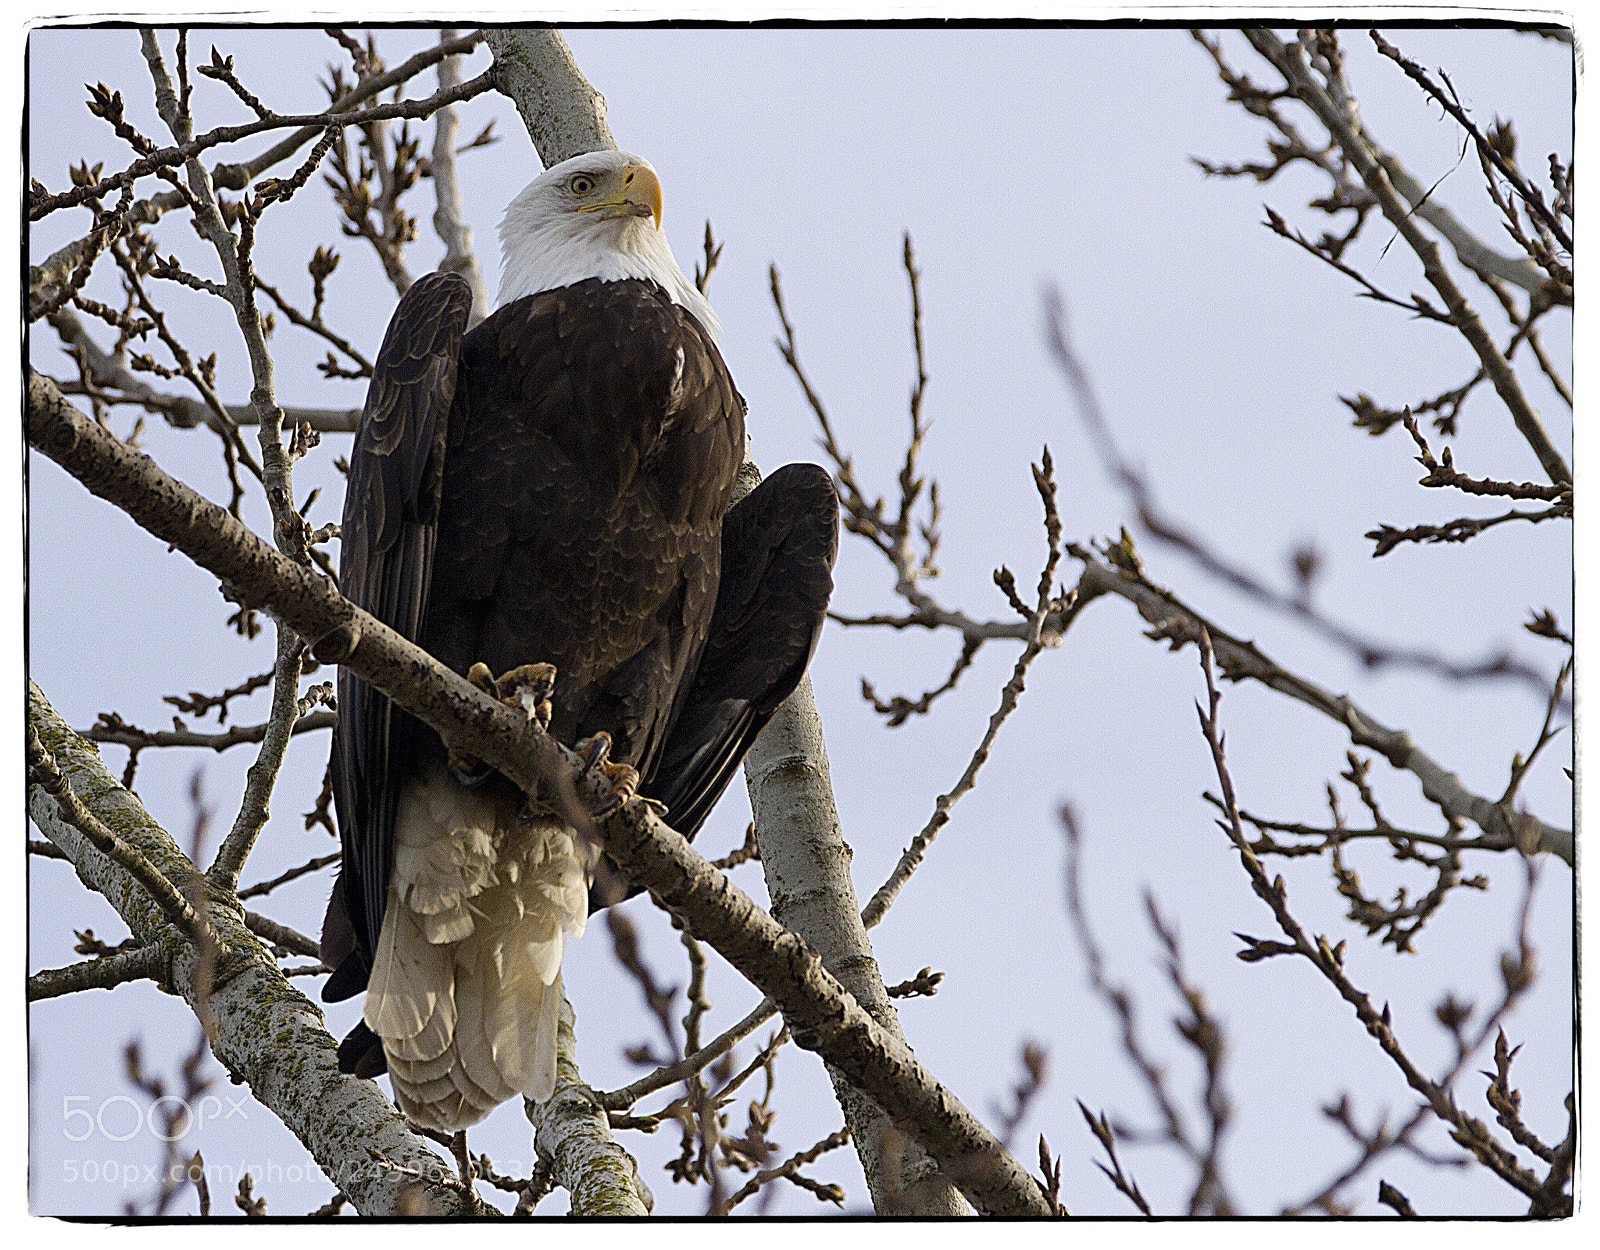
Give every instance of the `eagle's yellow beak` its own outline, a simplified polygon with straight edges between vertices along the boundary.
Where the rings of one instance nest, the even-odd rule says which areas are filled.
[[[659,230],[663,205],[661,185],[655,173],[647,167],[639,165],[627,165],[620,171],[622,190],[613,197],[579,207],[578,212],[601,212],[604,219],[635,217],[650,217]]]
[[[636,216],[651,216],[655,225],[659,230],[663,209],[662,185],[655,173],[649,167],[628,165],[621,171],[623,190],[620,197],[621,202],[636,206]]]

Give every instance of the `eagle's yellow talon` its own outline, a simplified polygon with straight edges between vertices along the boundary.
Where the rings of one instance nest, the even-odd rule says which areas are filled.
[[[638,771],[629,765],[602,760],[598,765],[608,781],[609,792],[592,814],[595,819],[602,818],[637,797],[637,789],[640,779]]]
[[[467,674],[467,680],[482,691],[497,699],[501,697],[497,684],[488,666],[481,661],[473,663]]]

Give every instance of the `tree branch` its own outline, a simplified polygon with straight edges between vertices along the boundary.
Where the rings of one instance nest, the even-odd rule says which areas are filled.
[[[446,247],[446,254],[439,266],[440,271],[460,273],[468,280],[472,291],[472,306],[469,328],[487,316],[491,308],[491,297],[474,248],[473,232],[463,219],[455,166],[456,142],[459,122],[455,108],[447,105],[434,116],[435,134],[429,167],[437,201],[432,224]],[[460,66],[457,56],[446,56],[438,63],[439,90],[449,90],[460,83]],[[459,33],[447,27],[439,32],[442,44],[452,42]]]
[[[1255,49],[1274,66],[1328,130],[1378,201],[1380,208],[1420,259],[1427,279],[1442,298],[1460,330],[1476,352],[1493,385],[1551,481],[1561,483],[1571,482],[1571,471],[1553,443],[1540,418],[1524,394],[1514,371],[1495,345],[1483,323],[1441,261],[1438,245],[1417,225],[1410,208],[1395,189],[1382,165],[1343,112],[1314,78],[1298,44],[1286,43],[1266,29],[1251,29],[1244,33]]]
[[[1413,773],[1421,783],[1424,795],[1449,819],[1472,821],[1493,841],[1483,849],[1512,850],[1520,844],[1509,814],[1496,803],[1467,789],[1458,776],[1421,749],[1406,730],[1388,728],[1346,696],[1337,695],[1281,667],[1254,644],[1234,638],[1143,575],[1114,570],[1090,552],[1075,545],[1068,550],[1085,565],[1079,592],[1112,593],[1127,600],[1155,627],[1150,636],[1176,649],[1198,640],[1201,629],[1209,633],[1218,663],[1229,680],[1253,679],[1324,714],[1348,730],[1352,743],[1381,753],[1393,767]],[[1573,832],[1535,820],[1538,851],[1551,853],[1572,865]]]
[[[144,891],[171,923],[197,943],[217,943],[216,935],[208,920],[197,912],[183,889],[194,875],[192,866],[185,865],[176,877],[159,869],[136,847],[108,828],[82,800],[50,751],[44,745],[35,726],[29,724],[27,738],[27,763],[30,786],[35,786],[54,802],[62,820],[131,877]]]
[[[631,881],[648,890],[780,1006],[799,1044],[819,1054],[906,1127],[980,1211],[997,1214],[1049,1214],[1052,1209],[1033,1178],[947,1089],[831,975],[811,945],[770,918],[642,803],[632,802],[595,824],[584,813],[604,801],[604,781],[585,769],[582,759],[339,595],[325,578],[275,552],[225,511],[172,479],[146,457],[73,408],[47,379],[29,372],[28,440],[95,492],[227,583],[238,599],[272,612],[288,628],[311,640],[318,659],[342,664],[439,732],[448,749],[477,756],[526,791],[576,796],[561,811],[574,825],[592,830]]]
[[[586,81],[561,33],[554,29],[487,27],[482,33],[495,58],[496,88],[515,103],[545,168],[589,151],[614,150],[618,147],[607,123],[605,99]]]
[[[534,1130],[534,1143],[541,1160],[548,1166],[552,1181],[571,1193],[571,1215],[582,1217],[647,1216],[653,1208],[654,1197],[639,1175],[636,1161],[613,1138],[607,1113],[592,1090],[583,1083],[575,1063],[574,1012],[564,997],[559,1009],[557,1039],[557,1075],[554,1095],[544,1104],[524,1099],[524,1110]]]
[[[273,961],[233,911],[219,905],[210,911],[223,952],[211,972],[201,972],[201,952],[148,897],[134,876],[120,864],[100,854],[59,811],[42,785],[29,785],[29,814],[42,831],[68,854],[85,886],[105,896],[147,950],[169,971],[165,982],[215,1025],[210,1041],[214,1056],[301,1140],[326,1175],[366,1215],[393,1215],[403,1209],[402,1192],[410,1185],[391,1168],[374,1163],[367,1150],[375,1147],[392,1161],[437,1175],[443,1162],[412,1132],[374,1083],[339,1073],[335,1044],[323,1026],[321,1011],[286,981]],[[51,707],[38,687],[29,683],[29,724],[98,821],[115,828],[126,841],[169,879],[196,873],[172,838],[104,768],[92,746],[76,736]],[[459,1208],[447,1191],[432,1188],[426,1193],[434,1214],[454,1214]]]
[[[394,69],[362,81],[331,104],[328,113],[347,112],[386,89],[405,82],[444,57],[470,51],[482,37],[476,32],[421,52]],[[325,132],[325,125],[309,124],[246,163],[219,164],[210,171],[213,185],[228,190],[242,190],[250,181]],[[96,236],[92,235],[65,245],[39,265],[31,267],[29,277],[29,320],[41,316],[51,289],[69,279]],[[123,215],[128,226],[152,225],[164,214],[187,203],[181,193],[175,190],[132,202]]]
[[[30,1003],[89,989],[110,989],[133,980],[158,979],[162,976],[163,953],[159,947],[143,946],[110,956],[88,960],[62,968],[42,970],[30,976],[27,982],[27,999]]]

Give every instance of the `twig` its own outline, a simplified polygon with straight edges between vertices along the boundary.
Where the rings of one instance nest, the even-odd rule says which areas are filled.
[[[152,747],[198,747],[220,752],[237,745],[261,742],[269,729],[269,722],[236,726],[218,733],[209,733],[181,728],[171,730],[147,731],[126,723],[117,713],[102,713],[94,726],[78,731],[80,735],[94,742],[126,746],[137,751]],[[289,729],[292,735],[334,728],[337,718],[333,711],[314,711],[297,718]]]
[[[608,1092],[597,1092],[595,1096],[600,1105],[610,1111],[623,1111],[632,1106],[641,1098],[687,1079],[696,1073],[702,1071],[731,1050],[773,1016],[777,1010],[776,1004],[765,997],[748,1015],[700,1049],[678,1062],[664,1066],[624,1087]]]
[[[935,972],[929,967],[923,967],[916,976],[898,984],[886,988],[886,993],[893,998],[934,996],[945,975],[943,972]]]
[[[162,976],[164,954],[158,946],[139,946],[132,950],[59,968],[42,970],[30,976],[27,982],[27,1001],[33,1002],[90,989],[110,989],[133,980],[158,979]]]
[[[1161,1139],[1176,1149],[1196,1170],[1195,1198],[1207,1200],[1214,1214],[1232,1211],[1232,1203],[1216,1171],[1215,1146],[1219,1135],[1214,1133],[1208,1148],[1199,1145],[1167,1087],[1165,1067],[1152,1056],[1138,1032],[1134,999],[1125,987],[1108,980],[1103,951],[1091,927],[1081,885],[1081,837],[1075,813],[1070,805],[1063,805],[1060,816],[1067,847],[1065,874],[1065,898],[1068,915],[1086,964],[1090,988],[1118,1019],[1120,1047],[1136,1072],[1161,1121]],[[1126,1187],[1117,1180],[1121,1170],[1115,1159],[1110,1124],[1098,1121],[1079,1103],[1090,1128],[1112,1159],[1113,1169],[1101,1168],[1118,1188],[1145,1211],[1142,1198],[1134,1198],[1138,1188],[1129,1181]]]
[[[125,842],[102,823],[81,801],[30,723],[27,732],[27,764],[30,782],[38,785],[55,800],[63,819],[139,882],[172,923],[198,944],[217,944],[218,939],[209,922],[195,910],[178,885],[168,879],[136,848]]]
[[[1023,692],[1027,671],[1046,645],[1043,629],[1052,612],[1063,612],[1073,598],[1053,599],[1051,591],[1061,552],[1060,539],[1061,527],[1056,505],[1052,460],[1046,447],[1040,465],[1032,467],[1036,486],[1044,506],[1048,553],[1040,577],[1036,606],[1028,623],[1029,637],[1002,692],[999,706],[990,718],[985,734],[954,787],[936,800],[933,814],[902,855],[895,869],[862,911],[863,924],[869,929],[880,921],[925,856],[929,846],[950,817],[954,804],[972,789],[1005,720],[1010,716]]]
[[[1011,1106],[997,1108],[997,1125],[1001,1141],[1010,1150],[1017,1130],[1026,1118],[1033,1102],[1043,1090],[1048,1072],[1048,1053],[1035,1042],[1024,1042],[1021,1051],[1023,1075],[1012,1091]]]
[[[802,1166],[814,1161],[824,1153],[843,1146],[849,1142],[849,1130],[842,1128],[808,1149],[798,1153],[776,1168],[762,1171],[729,1197],[718,1213],[725,1214],[773,1180],[784,1179],[812,1193],[821,1200],[842,1206],[845,1194],[839,1186],[831,1184],[824,1185],[800,1175],[797,1170]]]
[[[1116,1153],[1115,1134],[1103,1111],[1097,1118],[1082,1101],[1078,1100],[1079,1109],[1090,1130],[1107,1154],[1109,1165],[1096,1160],[1096,1165],[1111,1181],[1117,1190],[1129,1199],[1141,1213],[1148,1217],[1152,1215],[1151,1209],[1134,1179],[1124,1171]]]
[[[1377,1201],[1392,1208],[1400,1217],[1415,1217],[1416,1213],[1406,1196],[1386,1181],[1380,1181]]]
[[[1518,428],[1553,482],[1571,482],[1571,472],[1524,393],[1514,371],[1490,338],[1489,333],[1442,262],[1437,244],[1422,232],[1373,153],[1345,115],[1311,75],[1298,44],[1286,44],[1270,31],[1255,28],[1244,33],[1255,49],[1282,73],[1289,84],[1325,125],[1377,200],[1383,211],[1421,261],[1427,277],[1478,356]]]
[[[1112,548],[1121,564],[1115,569],[1102,562],[1095,553],[1074,545],[1067,550],[1086,565],[1079,586],[1080,595],[1111,592],[1130,601],[1154,628],[1146,635],[1175,649],[1198,640],[1202,629],[1213,642],[1225,676],[1232,681],[1251,679],[1319,711],[1344,727],[1355,745],[1377,751],[1394,767],[1415,774],[1425,795],[1449,819],[1467,820],[1479,826],[1490,841],[1480,849],[1510,850],[1519,844],[1509,815],[1492,801],[1468,791],[1457,774],[1427,754],[1405,730],[1388,728],[1346,696],[1338,696],[1280,666],[1254,644],[1231,636],[1166,590],[1153,584],[1119,549]],[[1573,839],[1571,831],[1538,822],[1538,849],[1572,863]]]
[[[318,941],[288,926],[255,912],[246,910],[244,914],[244,922],[251,931],[275,947],[292,954],[320,959],[320,945]]]
[[[1505,1182],[1532,1198],[1539,1192],[1540,1181],[1475,1118],[1459,1110],[1448,1088],[1470,1052],[1464,1044],[1455,1065],[1442,1081],[1431,1081],[1413,1062],[1392,1030],[1388,1006],[1380,1013],[1344,972],[1342,956],[1324,937],[1312,938],[1289,910],[1287,889],[1281,877],[1270,880],[1244,835],[1217,715],[1222,696],[1216,684],[1209,638],[1202,632],[1199,645],[1210,705],[1196,704],[1202,728],[1210,749],[1221,789],[1226,818],[1218,822],[1235,847],[1255,893],[1268,905],[1294,952],[1308,960],[1354,1010],[1362,1025],[1401,1072],[1408,1085],[1422,1096],[1429,1109],[1452,1130],[1451,1137]],[[1533,890],[1526,890],[1519,925],[1519,954],[1505,956],[1502,962],[1507,994],[1489,1021],[1496,1022],[1532,980],[1525,929]]]
[[[757,842],[754,822],[752,820],[747,826],[743,843],[731,853],[711,862],[715,868],[726,871],[748,861],[759,860],[759,846]]]
[[[1384,523],[1363,535],[1374,542],[1373,558],[1382,557],[1401,544],[1410,542],[1428,544],[1466,542],[1492,527],[1511,521],[1522,520],[1534,523],[1555,519],[1571,519],[1573,505],[1562,503],[1540,511],[1511,510],[1494,516],[1457,518],[1440,524],[1422,524],[1401,530]]]
[[[1420,295],[1413,293],[1409,300],[1400,299],[1380,289],[1356,269],[1340,260],[1333,247],[1328,244],[1314,244],[1297,231],[1290,228],[1281,215],[1267,206],[1267,224],[1274,233],[1292,242],[1360,285],[1364,296],[1377,302],[1401,308],[1416,316],[1451,326],[1456,324],[1454,318],[1448,313],[1436,307]]]
[[[1418,484],[1432,488],[1452,488],[1477,496],[1506,497],[1520,500],[1571,501],[1573,492],[1570,484],[1546,484],[1527,482],[1513,482],[1473,478],[1454,468],[1452,450],[1447,446],[1443,449],[1442,460],[1436,458],[1408,409],[1400,419],[1420,451],[1417,459],[1428,471]]]
[[[1050,346],[1073,394],[1078,413],[1104,466],[1126,493],[1136,509],[1140,525],[1155,538],[1183,552],[1207,573],[1260,603],[1301,621],[1320,635],[1356,656],[1363,665],[1374,670],[1389,667],[1414,668],[1454,680],[1515,679],[1546,696],[1549,688],[1546,679],[1535,670],[1505,654],[1484,662],[1463,664],[1420,649],[1400,647],[1370,639],[1320,614],[1303,595],[1284,595],[1216,553],[1160,512],[1149,483],[1124,457],[1113,436],[1111,425],[1100,405],[1089,375],[1072,346],[1067,327],[1065,306],[1058,292],[1051,292],[1048,302]]]
[[[94,201],[113,190],[119,190],[158,170],[184,164],[208,149],[269,131],[292,128],[308,132],[305,140],[295,136],[285,155],[333,125],[344,127],[394,119],[427,117],[446,105],[465,101],[495,87],[495,74],[493,68],[466,83],[424,98],[368,108],[355,112],[333,111],[287,116],[237,125],[217,127],[197,137],[149,152],[120,172],[95,183],[55,194],[34,195],[29,204],[29,221],[35,221],[58,210]]]
[[[1560,731],[1559,727],[1553,728],[1553,720],[1567,682],[1573,671],[1573,658],[1569,656],[1558,676],[1537,739],[1526,758],[1519,754],[1514,757],[1508,785],[1499,802],[1507,810],[1515,798],[1524,777],[1542,750]]]
[[[285,871],[277,877],[237,891],[236,897],[241,901],[255,897],[263,896],[283,885],[338,862],[341,858],[341,853],[336,851],[327,855],[314,858],[303,864]]]

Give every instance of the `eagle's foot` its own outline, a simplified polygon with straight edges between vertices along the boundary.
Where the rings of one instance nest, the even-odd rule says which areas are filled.
[[[607,761],[614,742],[609,733],[602,730],[577,742],[572,749],[583,759],[586,772],[591,771]]]
[[[638,796],[637,789],[640,779],[638,771],[629,765],[603,760],[597,765],[608,782],[608,791],[606,796],[591,814],[595,819],[603,818]]]
[[[470,683],[486,694],[516,711],[522,712],[543,730],[547,730],[552,713],[551,695],[554,689],[557,669],[549,663],[526,664],[510,669],[496,679],[487,665],[480,661],[471,666],[466,676]],[[448,758],[449,771],[456,782],[468,788],[480,787],[495,771],[472,755],[452,753]]]
[[[498,701],[501,696],[498,686],[488,666],[480,661],[473,664],[466,675],[469,682]]]
[[[541,662],[521,665],[509,670],[494,681],[500,701],[515,710],[522,711],[543,730],[547,730],[552,714],[551,696],[555,687],[557,671],[554,665]],[[474,665],[474,670],[485,666]]]

